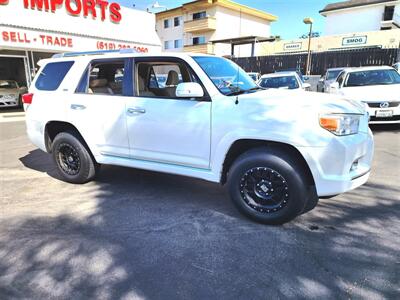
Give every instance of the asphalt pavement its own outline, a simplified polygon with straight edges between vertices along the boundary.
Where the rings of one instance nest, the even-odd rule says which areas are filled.
[[[25,133],[25,125],[18,114],[0,120],[0,298],[65,299],[284,299],[292,298],[327,299],[359,298],[372,299],[399,299],[400,292],[400,126],[374,126],[374,132],[376,145],[372,176],[367,184],[353,191],[328,200],[321,200],[316,209],[283,226],[266,226],[255,223],[240,215],[230,202],[224,187],[196,179],[105,165],[96,181],[82,185],[73,185],[60,181],[49,155],[35,148],[29,141]]]

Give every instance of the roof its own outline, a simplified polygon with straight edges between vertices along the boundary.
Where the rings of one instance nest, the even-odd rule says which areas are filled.
[[[258,42],[256,43],[262,42],[273,41],[277,39],[275,37],[271,37],[251,36],[244,36],[242,37],[238,37],[225,39],[217,40],[211,40],[210,42],[214,44],[218,43],[231,44],[237,45],[244,44],[248,44],[254,42]]]
[[[369,5],[385,3],[390,2],[396,2],[393,0],[349,0],[347,1],[343,1],[339,2],[331,3],[325,6],[320,12],[322,14],[326,12],[329,12],[338,10],[351,8],[365,6]]]
[[[364,71],[381,70],[393,70],[393,67],[389,66],[366,66],[364,67],[355,67],[345,68],[344,70],[347,72],[355,72]]]
[[[198,10],[208,8],[206,7],[221,6],[233,10],[242,12],[242,13],[254,16],[271,22],[276,21],[278,17],[269,13],[244,5],[228,0],[198,0],[189,2],[182,5],[182,6],[167,10],[156,13],[156,18],[158,19],[167,18],[176,15],[181,15],[185,12]]]
[[[285,72],[281,72],[266,74],[262,75],[261,78],[265,78],[280,77],[293,76],[297,77],[299,75],[294,71],[283,71]]]

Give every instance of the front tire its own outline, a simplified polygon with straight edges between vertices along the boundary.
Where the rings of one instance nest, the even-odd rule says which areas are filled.
[[[58,171],[62,178],[67,182],[79,184],[85,183],[91,180],[96,176],[97,164],[91,156],[83,141],[72,133],[66,132],[62,132],[55,137],[52,146],[52,153],[53,159],[57,166]]]
[[[265,147],[251,150],[243,154],[235,161],[228,174],[228,188],[231,199],[240,212],[258,222],[266,224],[282,224],[290,221],[303,212],[307,203],[308,195],[308,188],[301,168],[294,158],[283,152]]]

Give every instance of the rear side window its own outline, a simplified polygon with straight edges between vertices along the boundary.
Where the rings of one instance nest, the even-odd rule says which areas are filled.
[[[63,62],[50,63],[45,66],[40,73],[35,85],[38,90],[51,91],[57,90],[66,75],[71,68],[74,62],[72,61],[67,61]]]

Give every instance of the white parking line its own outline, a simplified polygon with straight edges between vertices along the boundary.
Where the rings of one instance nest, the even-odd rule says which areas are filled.
[[[17,122],[26,120],[25,119],[25,112],[1,112],[0,115],[0,123]]]

